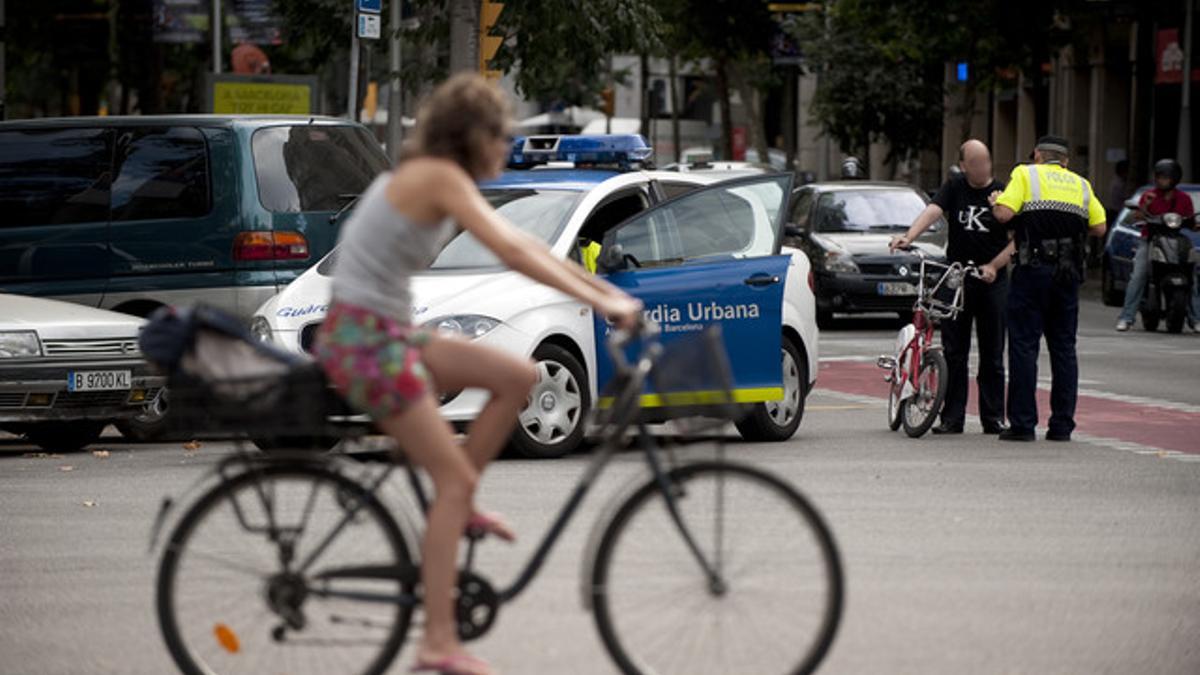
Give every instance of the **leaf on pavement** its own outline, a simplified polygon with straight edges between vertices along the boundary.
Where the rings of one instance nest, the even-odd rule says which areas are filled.
[[[183,449],[192,452],[196,451],[200,448],[202,444],[197,440],[193,440],[182,445]]]
[[[106,459],[110,457],[110,451],[101,449],[99,450],[94,450],[92,453],[94,457],[101,459]]]
[[[93,500],[86,500],[82,502],[82,506],[89,508],[97,506],[97,502]]]
[[[58,468],[62,472],[69,472],[74,470],[74,467],[71,465],[63,465]]]

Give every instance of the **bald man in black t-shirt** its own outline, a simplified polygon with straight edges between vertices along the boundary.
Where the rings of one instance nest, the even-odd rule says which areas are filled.
[[[971,328],[974,321],[979,348],[979,370],[977,378],[980,420],[985,434],[998,434],[1004,430],[1005,375],[1003,357],[1005,337],[1005,308],[1007,293],[1007,275],[997,275],[992,266],[982,268],[983,278],[967,277],[964,286],[964,310],[954,319],[942,323],[942,341],[948,367],[947,391],[940,424],[931,431],[936,434],[957,434],[963,431],[967,404]],[[985,144],[972,138],[960,147],[959,166],[963,171],[949,177],[926,208],[914,221],[906,233],[893,239],[891,249],[907,247],[931,225],[945,217],[949,224],[947,257],[950,262],[981,265],[991,262],[1008,244],[1008,232],[992,215],[989,197],[1000,192],[1004,186],[993,178],[991,156]]]

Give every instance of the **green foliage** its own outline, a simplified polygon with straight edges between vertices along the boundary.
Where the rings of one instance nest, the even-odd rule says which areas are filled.
[[[940,144],[945,93],[943,74],[946,63],[967,62],[972,76],[967,85],[951,84],[966,89],[970,103],[975,92],[991,88],[1007,73],[1021,71],[1040,79],[1040,65],[1062,38],[1053,21],[1063,0],[904,0],[839,0],[830,3],[827,12],[810,15],[801,23],[799,35],[812,68],[820,76],[812,110],[827,134],[837,141],[844,152],[862,152],[872,140],[889,143],[891,162],[925,149],[936,149]]]
[[[497,30],[507,38],[492,62],[497,68],[516,75],[516,85],[521,94],[530,99],[560,102],[567,105],[599,105],[599,92],[613,79],[622,81],[626,73],[610,73],[611,54],[653,52],[660,48],[663,29],[662,19],[652,4],[641,0],[594,0],[587,2],[568,0],[507,0],[497,23]]]

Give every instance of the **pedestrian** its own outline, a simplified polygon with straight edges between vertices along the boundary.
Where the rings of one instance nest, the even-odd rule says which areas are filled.
[[[1182,167],[1175,159],[1163,158],[1154,164],[1154,187],[1141,195],[1136,218],[1144,223],[1147,217],[1163,215],[1167,213],[1178,213],[1188,223],[1194,214],[1194,207],[1190,197],[1184,191],[1176,189],[1182,177]],[[1115,327],[1117,331],[1126,332],[1133,324],[1144,295],[1150,271],[1149,250],[1149,227],[1143,223],[1134,254],[1132,271],[1125,290],[1124,304]],[[1192,308],[1189,308],[1188,322],[1192,330],[1196,329]]]
[[[932,428],[934,435],[963,433],[969,389],[969,360],[972,326],[974,322],[979,352],[977,383],[980,420],[985,434],[1000,434],[1004,429],[1004,312],[1008,287],[1007,274],[999,275],[989,265],[982,270],[984,278],[966,277],[963,309],[955,318],[942,322],[942,342],[948,367],[948,383],[939,426]],[[952,172],[926,208],[918,215],[904,235],[893,238],[890,249],[906,248],[926,230],[944,217],[949,221],[947,260],[965,265],[990,263],[1005,249],[1009,241],[1007,229],[996,221],[990,204],[1005,186],[994,179],[992,160],[987,145],[971,138],[960,146],[958,172]]]
[[[841,165],[841,180],[866,180],[868,177],[868,173],[861,160],[854,156],[847,156],[843,161]]]
[[[491,675],[491,667],[466,652],[458,636],[454,602],[459,544],[466,530],[510,540],[515,536],[503,519],[476,509],[475,490],[479,477],[513,429],[538,375],[530,361],[485,345],[427,331],[412,324],[410,277],[427,269],[443,247],[461,231],[471,234],[509,268],[589,304],[620,327],[631,327],[641,316],[641,302],[574,264],[556,259],[544,244],[513,226],[483,198],[476,183],[499,176],[511,149],[509,106],[502,92],[477,74],[459,74],[437,87],[421,107],[416,126],[395,168],[374,180],[341,230],[332,290],[333,303],[317,337],[316,356],[337,389],[402,448],[406,456],[428,472],[436,489],[420,549],[424,623],[413,670],[458,675]],[[462,443],[439,413],[438,393],[478,387],[491,394]]]
[[[1076,349],[1080,284],[1082,280],[1086,236],[1102,237],[1107,229],[1104,207],[1096,197],[1088,180],[1068,170],[1069,153],[1066,139],[1051,134],[1038,139],[1033,155],[1034,164],[1014,167],[1006,188],[994,201],[993,212],[998,222],[1007,224],[1013,239],[991,266],[998,269],[1014,258],[1006,313],[1008,338],[1009,372],[1007,411],[1010,427],[998,437],[1007,441],[1033,441],[1038,418],[1036,396],[1039,343],[1044,335],[1049,353],[1051,369],[1051,409],[1046,440],[1069,441],[1073,430],[1078,387],[1078,367]]]

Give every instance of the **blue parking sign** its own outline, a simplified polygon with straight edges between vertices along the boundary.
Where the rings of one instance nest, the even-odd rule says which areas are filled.
[[[382,5],[382,0],[357,0],[358,11],[368,13],[381,13]]]

